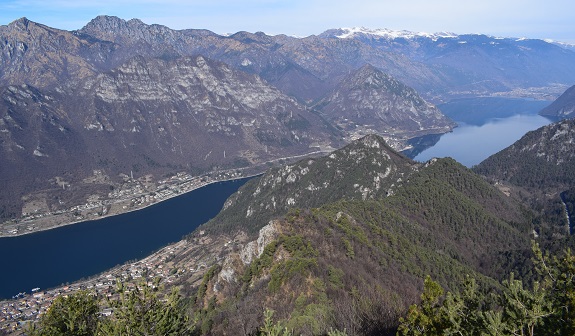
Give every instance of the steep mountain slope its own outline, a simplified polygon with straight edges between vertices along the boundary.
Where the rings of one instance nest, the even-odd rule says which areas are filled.
[[[213,151],[220,159],[210,160],[211,164],[219,164],[241,156],[243,151],[253,151],[251,159],[260,161],[260,156],[266,156],[266,146],[270,146],[267,156],[277,148],[282,154],[301,153],[302,146],[308,148],[313,143],[322,143],[326,138],[327,127],[320,118],[258,77],[234,70],[227,65],[198,56],[194,58],[180,58],[174,61],[152,60],[137,58],[112,71],[87,80],[82,84],[89,94],[88,99],[83,99],[82,112],[75,114],[82,126],[93,133],[100,131],[122,134],[126,143],[134,142],[148,144],[142,148],[158,150],[162,152],[187,152],[193,162]]]
[[[140,174],[172,172],[177,169],[200,172],[224,168],[240,167],[272,159],[315,151],[321,146],[336,142],[340,136],[317,115],[256,76],[235,70],[224,64],[199,56],[172,60],[134,58],[116,69],[48,90],[25,86],[11,86],[3,90],[0,108],[2,124],[2,157],[6,159],[0,170],[6,190],[14,190],[17,197],[9,197],[12,208],[9,214],[19,213],[18,204],[27,192],[55,187],[54,177],[65,175],[68,182],[74,184],[91,174],[93,169],[98,169],[113,177],[134,170]],[[32,180],[22,176],[36,176]]]
[[[88,164],[77,158],[86,156],[87,145],[81,133],[76,130],[66,111],[62,110],[59,105],[54,103],[61,97],[57,92],[46,94],[30,85],[4,87],[0,92],[0,156],[2,160],[0,167],[0,190],[0,218],[15,218],[21,216],[22,204],[22,196],[40,189],[58,187],[53,179],[57,176],[66,179],[70,176],[81,172],[83,164]]]
[[[492,178],[535,191],[541,191],[553,193],[572,187],[575,180],[575,148],[573,144],[575,140],[575,120],[571,119],[548,125],[534,131],[529,132],[514,144],[485,160],[474,168],[475,172]]]
[[[547,116],[555,118],[566,119],[575,117],[575,85],[568,89],[551,104],[547,107],[543,109],[539,112],[540,115]]]
[[[406,139],[429,134],[446,133],[456,125],[443,115],[438,109],[421,98],[414,90],[370,65],[366,65],[342,80],[333,92],[318,103],[317,107],[328,118],[341,127],[352,133],[368,128],[373,132],[393,137]]]
[[[252,241],[231,239],[216,260],[220,260],[197,284],[200,289],[194,297],[204,332],[224,333],[233,330],[243,330],[248,333],[256,327],[264,308],[275,309],[277,317],[298,333],[313,334],[324,333],[332,327],[354,334],[373,334],[392,333],[398,317],[411,302],[415,302],[424,276],[428,273],[449,287],[466,274],[477,275],[485,285],[493,285],[492,277],[500,276],[502,271],[498,263],[506,252],[528,249],[528,225],[520,205],[453,160],[443,159],[420,165],[400,156],[384,145],[381,137],[369,136],[314,162],[306,161],[273,171],[243,186],[236,196],[232,196],[221,214],[188,238],[190,246],[198,246],[223,234],[233,235],[233,230],[248,231]],[[367,167],[377,170],[374,174],[390,171],[378,181],[383,187],[378,190],[373,184],[375,175],[363,174]],[[370,193],[364,196],[353,187],[340,188],[352,183],[369,188]],[[283,203],[284,198],[291,199],[298,210],[289,210]],[[182,279],[184,290],[193,293],[186,281]],[[342,171],[342,175],[334,181],[332,172]],[[261,229],[258,235],[253,235],[254,229]],[[312,186],[326,186],[315,190]],[[230,225],[223,230],[222,223]]]
[[[490,157],[474,167],[474,171],[486,176],[500,187],[505,189],[507,193],[521,197],[535,213],[533,223],[541,244],[551,250],[560,250],[568,246],[574,246],[575,242],[572,238],[573,230],[573,197],[575,181],[575,149],[573,145],[575,138],[575,120],[570,119],[549,125],[528,133],[511,146]]]
[[[224,232],[239,229],[252,233],[256,232],[271,219],[284,214],[291,208],[314,207],[342,199],[377,199],[392,194],[394,189],[418,167],[416,163],[394,151],[379,136],[371,135],[358,140],[335,152],[326,157],[304,160],[294,164],[270,170],[261,178],[250,181],[225,203],[223,210],[204,228],[210,231]],[[237,223],[246,222],[245,226],[237,227]]]

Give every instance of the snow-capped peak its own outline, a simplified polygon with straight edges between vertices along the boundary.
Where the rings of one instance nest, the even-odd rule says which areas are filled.
[[[545,42],[556,45],[562,47],[566,49],[575,50],[575,44],[558,41],[550,39],[544,39]]]
[[[387,29],[373,29],[362,27],[353,27],[351,28],[341,28],[340,31],[343,32],[335,37],[342,38],[352,38],[359,34],[375,36],[382,37],[389,39],[403,38],[408,39],[412,39],[418,37],[424,37],[429,38],[435,40],[439,38],[454,38],[459,35],[447,32],[441,32],[432,34],[423,32],[414,32],[403,30],[399,31]]]

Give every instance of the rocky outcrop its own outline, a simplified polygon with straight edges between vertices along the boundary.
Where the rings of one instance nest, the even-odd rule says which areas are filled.
[[[216,282],[216,287],[221,286],[221,282],[230,283],[234,283],[238,281],[237,274],[241,274],[247,266],[262,255],[264,248],[278,237],[281,231],[280,230],[279,223],[275,221],[270,221],[268,224],[260,229],[256,240],[251,241],[247,243],[236,253],[229,254],[222,263],[222,268],[218,275],[218,282]]]
[[[420,97],[415,90],[370,65],[365,65],[357,71],[346,77],[330,95],[320,101],[317,106],[327,117],[341,127],[352,133],[362,130],[366,132],[373,132],[402,139],[406,139],[429,134],[436,134],[449,132],[456,124],[443,115],[440,110]]]

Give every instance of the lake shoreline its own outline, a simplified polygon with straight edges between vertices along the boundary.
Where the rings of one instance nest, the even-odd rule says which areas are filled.
[[[324,148],[319,150],[303,154],[279,158],[259,163],[257,165],[241,168],[232,169],[228,171],[216,171],[200,176],[193,176],[194,179],[210,178],[209,175],[226,174],[230,171],[242,170],[248,172],[244,175],[218,179],[205,182],[179,193],[172,194],[164,198],[133,208],[119,210],[92,218],[84,218],[76,220],[70,218],[70,212],[55,214],[40,218],[29,220],[23,220],[15,223],[5,222],[0,225],[0,239],[14,237],[18,237],[51,230],[72,225],[103,219],[128,213],[141,210],[168,200],[202,188],[214,183],[221,182],[231,181],[245,178],[249,178],[264,174],[270,168],[270,164],[286,161],[286,163],[294,162],[301,159],[314,157],[324,154],[332,152],[335,148]],[[123,204],[129,202],[126,198],[107,204],[110,206]],[[152,193],[134,195],[138,198],[148,196]],[[8,233],[7,231],[14,230],[13,227],[17,227],[17,233]],[[30,230],[29,227],[37,224],[42,222],[41,226],[37,226]],[[185,181],[176,185],[182,185],[189,181]],[[22,230],[22,226],[27,226],[28,228]],[[55,224],[44,222],[55,221]]]
[[[85,219],[63,223],[52,226],[39,228],[31,231],[27,231],[11,235],[0,235],[0,240],[7,238],[14,238],[52,230],[72,225],[95,221],[101,220],[112,217],[126,214],[142,210],[169,200],[203,188],[212,184],[252,178],[264,174],[262,173],[256,173],[250,175],[225,179],[205,182],[200,185],[180,193],[171,195],[165,198],[147,204],[140,207],[129,209],[125,211],[117,212],[100,216],[100,217],[92,219]],[[21,222],[22,223],[33,223],[34,220]]]
[[[142,259],[164,247],[176,243],[218,214],[227,199],[253,176],[232,179],[212,181],[190,192],[181,194],[166,201],[118,216],[114,216],[62,226],[55,230],[47,230],[2,240],[0,247],[0,254],[6,256],[3,266],[11,271],[0,282],[0,297],[7,299],[20,292],[28,291],[32,288],[51,288],[85,279],[120,265]]]

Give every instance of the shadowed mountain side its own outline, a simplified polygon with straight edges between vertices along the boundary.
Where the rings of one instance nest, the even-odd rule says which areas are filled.
[[[535,191],[554,193],[573,186],[575,179],[575,148],[572,144],[575,140],[575,120],[571,119],[548,125],[528,133],[512,145],[488,158],[475,167],[473,171],[491,178]]]
[[[568,89],[551,104],[545,108],[540,111],[539,114],[544,116],[561,119],[567,119],[575,117],[575,85]]]

